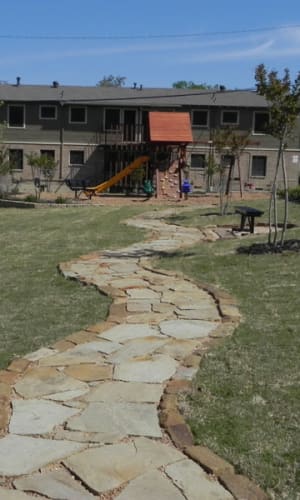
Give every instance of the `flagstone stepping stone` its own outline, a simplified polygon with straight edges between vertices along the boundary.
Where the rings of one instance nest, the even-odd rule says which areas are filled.
[[[147,282],[142,279],[136,278],[137,279],[131,278],[123,278],[118,279],[112,279],[110,283],[114,288],[118,288],[123,289],[140,287],[144,288],[147,287]]]
[[[151,303],[148,299],[141,299],[139,300],[128,300],[127,305],[127,311],[130,313],[149,312],[152,310]]]
[[[127,291],[127,295],[133,299],[155,299],[159,300],[160,298],[160,294],[150,288],[133,288],[128,290]]]
[[[100,444],[104,445],[105,444],[112,444],[117,442],[124,438],[124,434],[119,432],[107,433],[98,433],[88,432],[74,431],[58,428],[54,435],[54,439],[61,440],[74,441],[79,443]]]
[[[23,357],[28,360],[34,362],[34,361],[38,361],[43,358],[46,357],[50,356],[57,353],[57,350],[48,348],[42,348],[35,351],[24,356]]]
[[[179,366],[174,376],[172,377],[176,380],[192,380],[196,375],[199,368],[200,367],[191,367]]]
[[[63,366],[82,363],[100,363],[105,359],[102,355],[102,353],[109,354],[113,352],[121,346],[117,343],[101,340],[82,344],[76,346],[61,353],[56,354],[43,359],[40,362],[40,366]]]
[[[131,382],[161,383],[172,377],[176,370],[177,366],[177,361],[166,355],[154,355],[147,358],[136,358],[130,361],[119,364],[115,367],[114,378],[116,380],[121,380]]]
[[[137,338],[146,337],[160,336],[158,329],[150,326],[146,324],[140,323],[141,324],[128,325],[126,324],[122,325],[118,325],[106,331],[101,334],[101,338],[105,338],[105,339],[117,342],[124,342],[128,340]]]
[[[113,367],[109,365],[103,366],[92,364],[81,364],[77,365],[69,366],[64,369],[64,373],[79,380],[86,382],[98,381],[103,380],[112,379]]]
[[[145,355],[150,353],[154,351],[165,344],[169,340],[165,337],[161,336],[161,338],[155,337],[148,337],[135,339],[127,341],[124,346],[115,353],[114,353],[107,358],[109,362],[114,363],[120,363],[128,360],[135,357]]]
[[[105,382],[100,384],[89,392],[83,399],[89,402],[115,402],[152,403],[158,404],[161,398],[163,391],[163,386],[159,384],[132,383],[117,381],[112,382]]]
[[[68,391],[81,390],[85,391],[89,387],[84,383],[74,379],[52,368],[44,367],[40,367],[31,370],[20,380],[14,386],[17,393],[26,398],[30,399]]]
[[[173,447],[145,438],[136,438],[131,442],[92,448],[76,454],[69,457],[63,461],[66,467],[70,470],[95,492],[100,493],[116,488],[142,474],[177,461],[183,459],[184,455],[178,451]]]
[[[198,320],[215,321],[220,320],[220,317],[216,307],[214,306],[207,306],[209,307],[197,308],[192,308],[192,307],[184,309],[180,308],[176,308],[174,312],[178,317],[179,319]]]
[[[8,435],[0,440],[0,475],[7,476],[17,476],[31,473],[42,467],[54,462],[62,459],[67,456],[75,453],[85,448],[86,444],[64,441],[60,441],[49,439],[35,438],[26,436]]]
[[[186,459],[170,465],[166,467],[165,472],[183,492],[185,496],[188,500],[233,500],[232,495],[215,480],[210,477],[196,464],[192,460]]]
[[[162,473],[158,471],[152,471],[131,481],[120,494],[116,496],[116,500],[131,500],[135,499],[150,500],[156,500],[160,499],[167,500],[186,500],[186,497],[183,496],[176,486]]]
[[[167,320],[160,323],[159,326],[161,333],[178,339],[193,339],[207,337],[211,332],[217,328],[218,323],[201,320],[187,320],[179,319],[177,320]]]
[[[13,411],[9,426],[9,431],[13,434],[31,435],[48,433],[52,431],[56,425],[62,424],[69,418],[79,413],[80,410],[66,407],[50,401],[33,399],[34,400],[14,400],[12,404],[13,408]]]
[[[110,433],[117,432],[125,436],[129,435],[155,437],[161,437],[161,430],[158,422],[157,409],[155,404],[139,403],[113,402],[93,402],[88,405],[87,409],[83,411],[81,415],[71,418],[67,423],[67,429],[85,432],[95,432]]]
[[[74,500],[90,500],[96,498],[86,490],[79,482],[72,478],[70,474],[64,470],[58,470],[56,471],[49,471],[41,473],[36,473],[30,476],[16,479],[13,483],[17,489],[41,494],[53,499]]]
[[[198,340],[191,340],[175,339],[169,338],[168,342],[154,352],[157,354],[165,354],[177,360],[183,359],[189,355],[193,353],[194,350],[198,348],[201,344],[201,340],[197,339]]]
[[[14,490],[10,490],[0,487],[0,500],[29,500],[33,498],[31,495],[27,495],[26,493],[19,491]]]
[[[83,389],[74,390],[66,391],[59,393],[51,394],[43,397],[43,399],[57,401],[64,402],[68,402],[75,398],[77,398],[84,395],[89,392],[90,388],[86,385]]]

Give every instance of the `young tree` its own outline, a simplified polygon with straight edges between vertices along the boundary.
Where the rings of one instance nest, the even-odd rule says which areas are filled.
[[[40,155],[40,156],[35,153],[31,153],[26,155],[27,161],[31,168],[32,174],[32,179],[34,184],[36,196],[37,199],[41,199],[40,198],[42,187],[41,180],[41,176],[43,176],[46,186],[48,193],[50,190],[50,184],[54,176],[55,170],[57,166],[57,162],[51,157],[46,155]]]
[[[118,76],[111,75],[107,75],[109,76],[104,76],[97,84],[97,86],[106,87],[121,87],[125,86],[125,82],[127,78],[123,76],[117,75]]]
[[[271,71],[268,73],[263,63],[255,69],[255,77],[257,89],[257,93],[265,97],[268,103],[270,118],[267,130],[270,134],[278,140],[278,151],[274,177],[271,191],[269,207],[269,235],[268,240],[270,244],[276,245],[278,237],[277,193],[278,176],[280,165],[282,169],[285,195],[285,205],[283,225],[280,242],[280,246],[283,245],[287,226],[288,216],[288,179],[285,162],[284,153],[287,146],[287,139],[292,134],[297,118],[299,111],[300,85],[300,71],[292,84],[289,69],[284,69],[284,76],[280,78],[277,71]],[[272,241],[272,225],[274,225],[274,233]]]
[[[213,142],[216,152],[221,156],[227,156],[229,160],[228,174],[225,182],[225,167],[222,161],[220,163],[220,208],[221,214],[225,214],[228,207],[231,191],[232,177],[235,163],[237,163],[240,182],[240,190],[241,198],[243,195],[243,186],[241,174],[240,161],[241,156],[245,149],[249,144],[249,132],[245,133],[239,133],[234,129],[230,127],[216,130],[213,135]],[[224,194],[226,199],[225,204],[224,203]]]

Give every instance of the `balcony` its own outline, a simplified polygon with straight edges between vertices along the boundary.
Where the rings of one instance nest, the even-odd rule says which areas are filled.
[[[104,129],[100,132],[99,136],[99,143],[106,145],[122,144],[131,143],[140,143],[147,142],[149,139],[148,128],[141,124],[136,125],[120,124],[116,128]]]

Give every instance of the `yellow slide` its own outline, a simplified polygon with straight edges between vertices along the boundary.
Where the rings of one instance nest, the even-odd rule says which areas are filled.
[[[97,193],[103,192],[120,181],[120,180],[129,175],[143,164],[150,160],[148,156],[140,156],[118,173],[112,177],[108,180],[96,186],[92,187],[88,187],[84,189],[85,195],[90,198]]]

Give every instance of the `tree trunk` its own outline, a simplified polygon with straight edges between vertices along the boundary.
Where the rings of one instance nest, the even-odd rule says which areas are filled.
[[[278,229],[277,205],[277,181],[280,163],[282,153],[283,145],[283,139],[281,139],[280,142],[277,157],[276,163],[275,174],[272,186],[270,203],[269,206],[269,228],[268,243],[271,244],[272,238],[272,207],[273,205],[274,218],[273,216],[274,228],[274,234],[272,243],[275,247],[277,241]]]
[[[229,201],[229,195],[231,192],[231,185],[233,169],[235,161],[235,159],[233,156],[231,160],[230,161],[230,165],[227,180],[225,193],[226,197],[226,200],[224,208],[224,214],[228,213],[227,212]]]
[[[240,156],[238,156],[237,161],[238,168],[239,180],[240,194],[241,200],[243,197],[243,186],[241,173],[240,160]]]
[[[284,193],[285,197],[284,198],[285,202],[284,209],[284,217],[282,230],[281,237],[280,246],[282,247],[284,243],[286,230],[287,229],[288,215],[288,201],[289,203],[288,194],[288,181],[286,167],[284,155],[284,152],[282,152],[282,157],[281,159],[283,176],[284,184]]]

